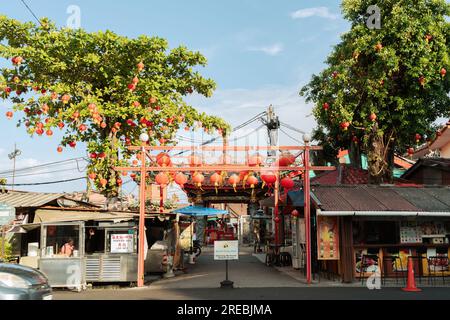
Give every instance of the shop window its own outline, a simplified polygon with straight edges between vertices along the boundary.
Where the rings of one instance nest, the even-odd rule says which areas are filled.
[[[93,227],[86,227],[85,238],[86,240],[85,251],[87,254],[100,253],[104,253],[105,251],[105,231],[104,229],[100,229]]]
[[[42,247],[42,256],[47,257],[62,256],[60,257],[69,256],[78,256],[80,245],[79,240],[80,225],[45,225],[44,228],[44,236],[45,234],[44,241]]]
[[[353,235],[355,244],[396,244],[399,242],[398,235],[398,227],[396,221],[355,221],[353,224]]]

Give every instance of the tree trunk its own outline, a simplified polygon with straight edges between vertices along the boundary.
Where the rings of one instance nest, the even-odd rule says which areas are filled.
[[[349,149],[349,154],[350,162],[353,168],[354,167],[360,169],[362,168],[361,158],[361,154],[360,145],[355,143],[351,143]]]
[[[393,132],[392,131],[379,134],[377,124],[375,124],[372,129],[367,147],[369,177],[369,184],[393,184],[393,169],[394,155],[392,145]]]

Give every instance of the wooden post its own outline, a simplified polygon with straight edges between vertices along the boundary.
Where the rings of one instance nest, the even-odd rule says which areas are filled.
[[[142,143],[141,156],[141,167],[140,174],[141,172],[140,191],[140,204],[139,227],[139,235],[138,272],[138,276],[137,283],[138,287],[144,286],[144,265],[145,259],[144,255],[145,239],[145,224],[146,198],[145,194],[146,176],[146,161],[145,154],[146,152],[145,147],[145,143]]]

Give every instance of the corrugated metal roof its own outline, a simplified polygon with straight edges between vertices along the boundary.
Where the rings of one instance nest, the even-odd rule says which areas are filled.
[[[21,208],[38,207],[49,203],[65,195],[61,193],[43,193],[27,192],[13,191],[9,191],[5,193],[0,193],[0,203],[5,203],[13,207],[17,208]]]
[[[432,212],[450,212],[450,187],[410,187],[388,186],[354,185],[352,186],[317,186],[313,187],[312,191],[320,202],[320,208],[325,211],[379,211]]]

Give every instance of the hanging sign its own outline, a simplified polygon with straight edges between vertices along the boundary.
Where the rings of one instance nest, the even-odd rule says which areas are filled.
[[[318,260],[339,260],[339,228],[338,217],[324,216],[317,216],[317,240]]]

